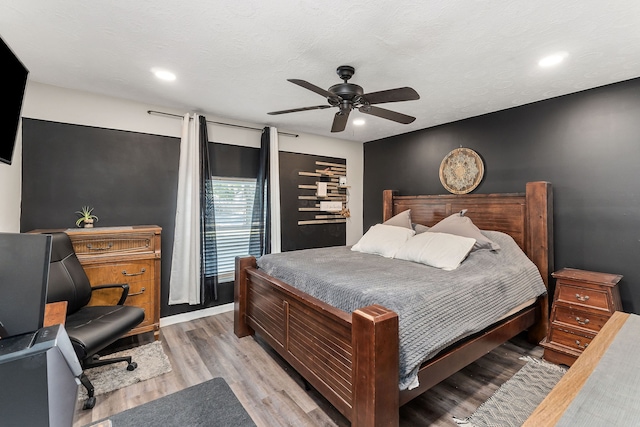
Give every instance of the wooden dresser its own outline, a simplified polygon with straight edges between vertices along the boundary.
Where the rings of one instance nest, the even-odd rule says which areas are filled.
[[[60,230],[33,230],[32,233],[44,233],[56,231],[63,231],[69,235],[79,260],[86,272],[92,286],[116,283],[128,283],[130,287],[129,294],[125,304],[142,308],[145,312],[145,320],[126,336],[153,331],[157,340],[159,336],[161,248],[161,227],[153,225],[142,225],[140,226],[83,228]],[[93,293],[89,305],[109,305],[117,303],[122,290],[110,289]]]
[[[550,326],[547,337],[539,344],[544,348],[544,359],[553,363],[571,366],[589,344],[615,311],[622,311],[622,304],[617,284],[622,279],[622,275],[595,272],[566,268],[551,274],[556,280],[556,285],[550,320]]]

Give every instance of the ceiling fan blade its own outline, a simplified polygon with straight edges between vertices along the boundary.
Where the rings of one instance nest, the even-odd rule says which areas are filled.
[[[288,79],[288,81],[298,85],[304,88],[312,91],[324,97],[338,101],[341,99],[338,96],[328,91],[310,83],[306,81],[298,79]]]
[[[378,107],[370,106],[363,106],[359,108],[359,111],[363,113],[372,115],[394,121],[399,123],[406,124],[412,123],[415,119],[415,117],[409,116],[404,114],[389,110]]]
[[[289,113],[303,111],[313,110],[317,110],[329,108],[333,108],[332,107],[331,105],[317,105],[319,106],[315,106],[284,110],[272,112],[268,112],[267,114],[272,115],[276,115]]]
[[[368,104],[374,104],[415,100],[421,99],[420,98],[419,94],[413,89],[409,87],[404,87],[365,94],[360,98],[364,99]]]
[[[350,112],[348,109],[343,111],[343,110],[339,111],[335,114],[334,119],[332,126],[331,132],[340,132],[345,130]]]

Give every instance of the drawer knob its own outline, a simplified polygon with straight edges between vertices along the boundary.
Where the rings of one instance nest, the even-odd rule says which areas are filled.
[[[89,251],[90,250],[97,251],[101,251],[108,250],[112,248],[113,244],[112,242],[108,242],[106,245],[102,246],[94,246],[90,243],[89,243],[86,245]]]
[[[584,320],[579,317],[574,318],[576,319],[577,323],[584,325],[589,324],[589,320],[590,319],[586,318]]]
[[[145,267],[140,270],[140,272],[134,273],[129,273],[125,270],[122,271],[122,274],[125,276],[135,276],[144,274],[146,271]]]
[[[588,301],[590,297],[588,295],[584,295],[576,294],[576,299],[579,301],[583,302]]]
[[[578,347],[582,349],[586,349],[588,347],[588,343],[587,343],[583,345],[582,346],[580,340],[576,340],[575,342],[577,346]]]
[[[146,287],[142,287],[140,291],[135,293],[131,293],[127,295],[130,296],[140,295],[144,293],[146,289],[144,288]]]

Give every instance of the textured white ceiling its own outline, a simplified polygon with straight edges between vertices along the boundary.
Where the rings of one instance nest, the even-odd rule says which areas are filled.
[[[193,0],[182,2],[167,0],[94,1],[68,0],[3,0],[0,4],[0,35],[30,70],[30,80],[129,99],[160,106],[208,113],[225,118],[276,126],[281,130],[325,135],[357,141],[369,141],[545,99],[640,76],[640,0],[383,0]],[[370,92],[405,86],[413,87],[421,96],[421,100],[379,105],[418,118],[411,125],[404,125],[353,111],[351,119],[364,116],[367,125],[357,128],[350,123],[343,133],[329,133],[336,108],[270,116],[266,112],[324,104],[323,97],[286,81],[290,77],[304,80],[326,89],[340,82],[334,70],[342,64],[356,67],[356,75],[350,80]],[[570,53],[565,63],[555,69],[540,69],[536,63],[542,56],[561,50]],[[157,81],[150,73],[153,66],[175,71],[179,79],[171,83]]]

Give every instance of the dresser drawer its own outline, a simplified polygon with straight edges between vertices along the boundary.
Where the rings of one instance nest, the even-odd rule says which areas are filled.
[[[141,306],[153,301],[154,296],[152,291],[154,287],[154,281],[137,281],[129,283],[129,293],[124,305],[137,306]],[[122,288],[115,288],[113,289],[103,289],[97,290],[92,293],[91,302],[87,305],[113,305],[118,302],[122,294]]]
[[[549,334],[550,341],[577,351],[583,351],[595,337],[595,334],[588,334],[582,333],[568,329],[551,326]]]
[[[591,307],[609,311],[610,307],[608,295],[607,291],[575,286],[559,282],[557,290],[558,293],[557,298],[557,302],[565,302],[572,305],[581,305],[587,307]]]
[[[143,321],[137,328],[145,327],[154,324],[154,320],[155,316],[153,312],[153,305],[150,301],[149,303],[139,306],[141,305],[137,305],[135,306],[143,309],[145,313],[145,317]],[[130,304],[125,304],[128,305]]]
[[[155,281],[154,260],[139,260],[137,261],[116,263],[104,265],[93,265],[85,267],[85,270],[92,286],[107,284],[129,284],[129,294],[125,305],[141,306],[150,302],[154,299],[153,290],[155,287]],[[115,304],[119,300],[121,293],[121,289],[106,289],[93,292],[90,305],[104,305]]]
[[[84,267],[90,282],[93,286],[101,284],[123,283],[127,283],[131,284],[138,281],[142,281],[153,280],[155,275],[154,266],[154,260],[138,260],[136,261],[111,263],[107,265],[91,265]]]
[[[154,247],[155,241],[153,233],[132,233],[130,234],[117,234],[112,235],[108,234],[75,236],[73,239],[74,250],[80,259],[89,256],[120,255],[125,254],[148,253],[153,253],[157,248]]]
[[[595,314],[595,313],[586,311],[576,310],[571,307],[558,304],[559,305],[554,306],[552,318],[552,322],[557,322],[566,324],[573,327],[577,327],[587,329],[594,332],[598,332],[605,324],[609,317],[608,315]]]
[[[137,281],[131,283],[128,296],[125,302],[125,305],[138,306],[140,307],[153,301],[153,297],[154,281]]]

